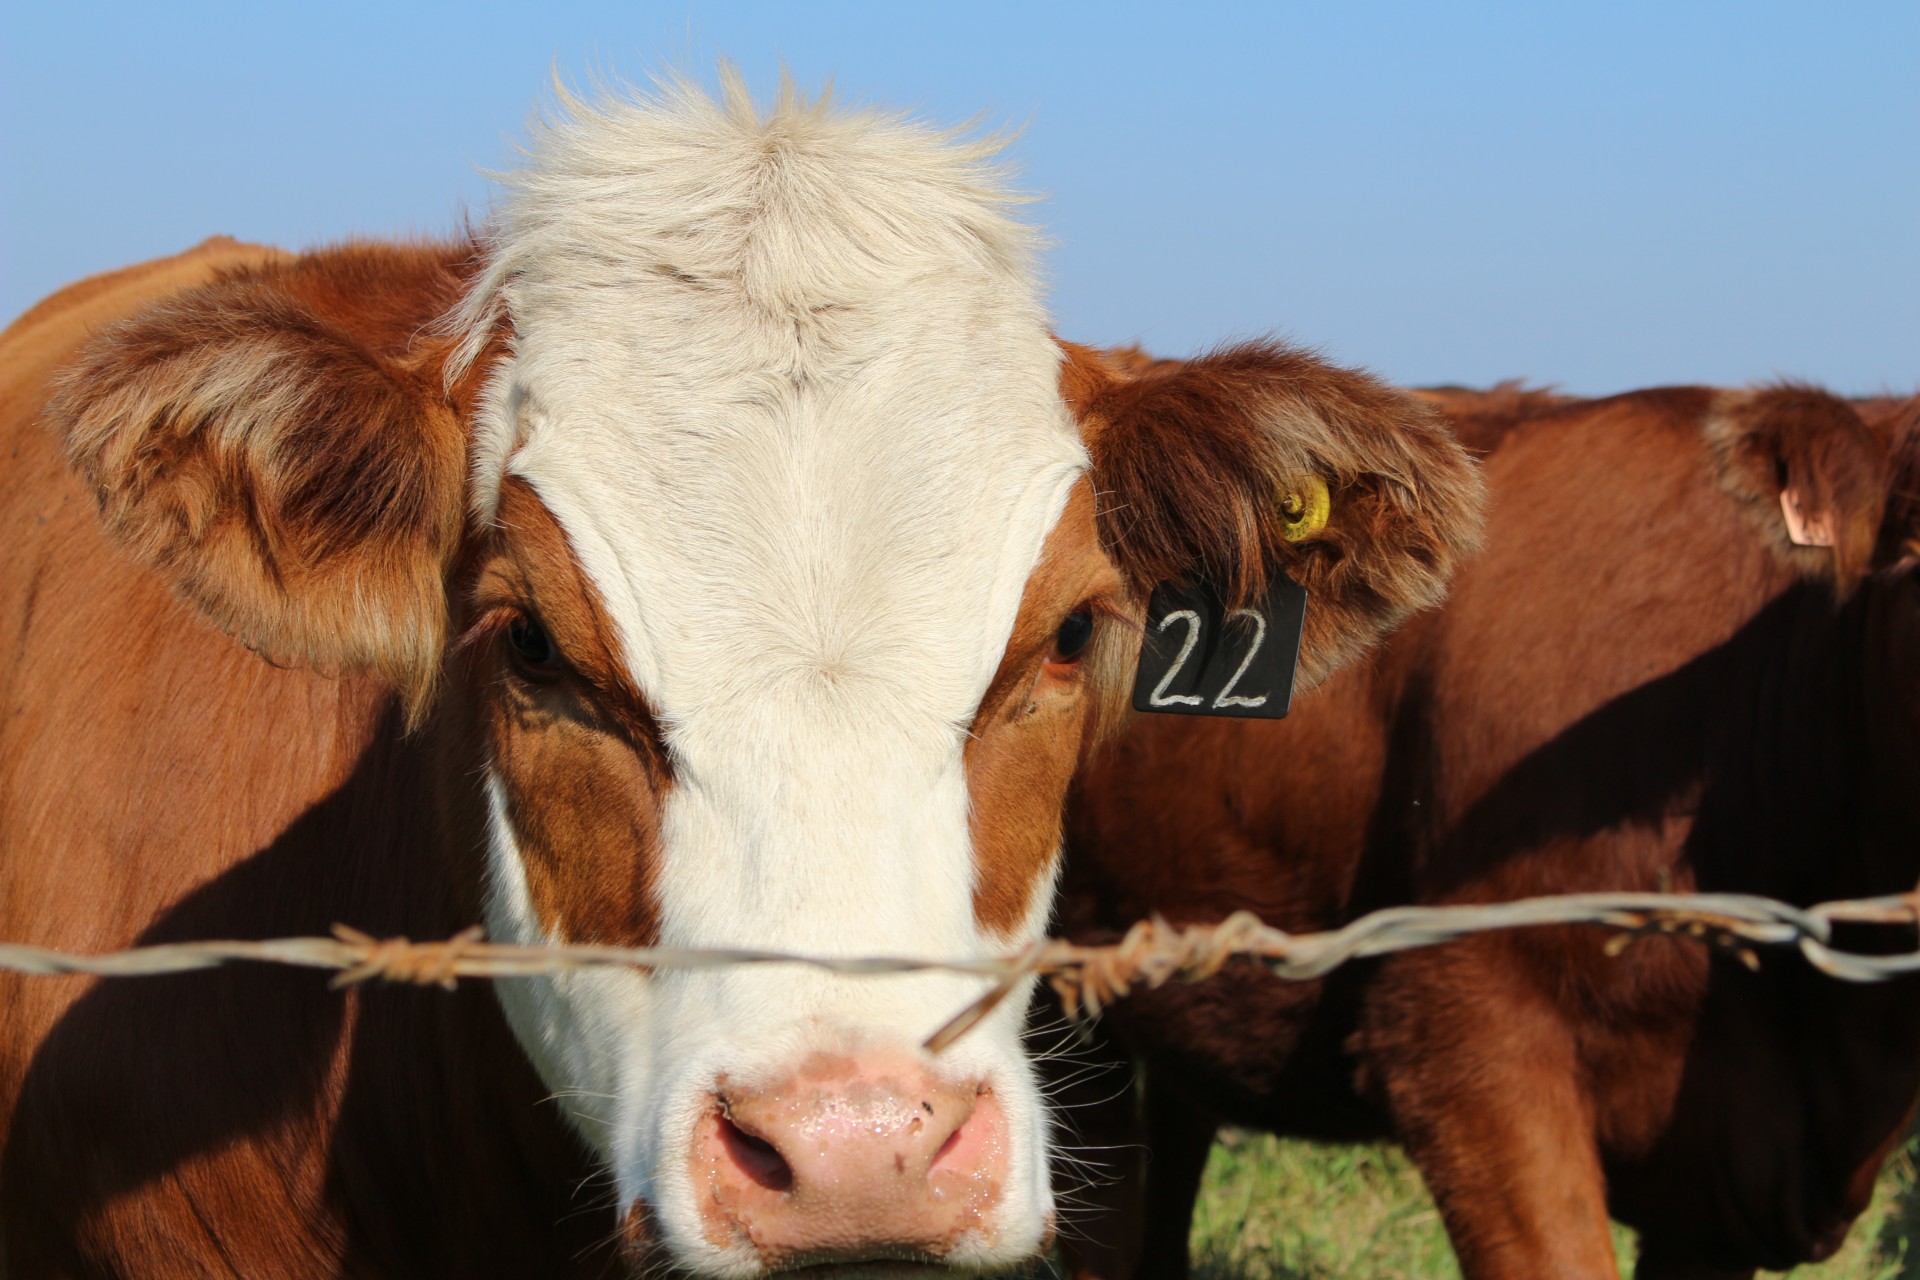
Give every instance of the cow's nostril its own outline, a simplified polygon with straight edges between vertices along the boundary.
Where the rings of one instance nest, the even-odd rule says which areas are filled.
[[[967,1126],[964,1120],[960,1125],[956,1126],[933,1155],[929,1163],[929,1171],[937,1169],[941,1164],[960,1144]]]
[[[723,1113],[717,1117],[719,1135],[724,1149],[734,1164],[758,1185],[774,1192],[785,1192],[791,1189],[794,1178],[792,1169],[773,1144],[742,1129]]]

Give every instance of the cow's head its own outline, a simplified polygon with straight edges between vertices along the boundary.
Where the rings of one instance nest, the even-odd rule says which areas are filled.
[[[114,533],[229,631],[280,661],[378,672],[479,785],[484,837],[474,890],[493,938],[963,958],[1008,953],[1045,931],[1066,785],[1112,687],[1129,678],[1145,593],[1159,577],[1204,572],[1244,599],[1282,567],[1314,590],[1303,664],[1315,679],[1412,609],[1431,603],[1477,524],[1478,476],[1422,408],[1361,376],[1259,344],[1139,375],[1050,338],[1031,272],[1029,233],[1009,219],[988,149],[897,120],[786,99],[763,115],[737,89],[717,105],[695,94],[582,108],[541,129],[494,233],[481,249],[346,247],[221,281],[102,335],[66,380],[54,414]],[[608,1164],[635,1247],[703,1276],[872,1259],[981,1268],[1032,1254],[1049,1233],[1048,1128],[1010,1002],[936,1061],[918,1046],[983,987],[953,975],[859,978],[771,966],[648,974],[613,970],[498,985],[510,1022],[564,1109]],[[1331,488],[1329,518],[1304,526],[1283,495],[1312,475]]]

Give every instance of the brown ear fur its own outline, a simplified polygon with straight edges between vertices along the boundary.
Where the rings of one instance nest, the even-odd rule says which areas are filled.
[[[1875,568],[1889,567],[1911,569],[1920,564],[1920,394],[1905,400],[1888,396],[1855,405],[1866,423],[1888,442],[1891,478],[1887,510],[1873,564]]]
[[[1415,610],[1439,603],[1455,564],[1478,544],[1484,488],[1477,468],[1431,409],[1376,380],[1276,343],[1255,341],[1182,363],[1162,362],[1133,377],[1094,353],[1070,346],[1062,391],[1076,407],[1094,463],[1103,539],[1141,596],[1163,579],[1205,575],[1238,605],[1260,597],[1273,570],[1283,571],[1311,593],[1300,665],[1303,688],[1318,682]],[[1330,489],[1331,511],[1326,527],[1304,541],[1289,542],[1278,499],[1289,484],[1304,476],[1318,476]]]
[[[1740,504],[1773,551],[1807,577],[1825,577],[1843,597],[1872,566],[1888,494],[1890,458],[1888,434],[1870,427],[1850,404],[1813,387],[1785,384],[1719,394],[1704,429],[1721,484]],[[1832,547],[1796,545],[1789,536],[1780,501],[1783,490],[1793,488],[1806,510],[1830,518],[1834,534]]]
[[[447,628],[447,572],[458,547],[464,514],[466,438],[440,379],[444,350],[417,342],[415,336],[458,298],[467,248],[352,245],[315,253],[186,292],[102,331],[58,378],[48,420],[64,436],[70,461],[93,489],[108,531],[135,556],[161,571],[216,623],[271,660],[330,670],[371,669],[395,684],[417,717],[438,678]]]

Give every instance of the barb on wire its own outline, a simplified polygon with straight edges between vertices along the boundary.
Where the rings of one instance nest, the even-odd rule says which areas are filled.
[[[1813,967],[1838,979],[1864,983],[1920,971],[1920,938],[1904,936],[1902,949],[1866,953],[1835,947],[1832,930],[1838,924],[1920,927],[1920,891],[1801,908],[1765,897],[1739,894],[1590,893],[1532,898],[1485,905],[1396,907],[1375,911],[1334,930],[1291,935],[1241,911],[1216,924],[1177,926],[1158,919],[1139,922],[1116,944],[1088,946],[1050,937],[1011,957],[949,960],[905,957],[831,957],[752,949],[635,948],[588,944],[525,946],[484,942],[478,925],[439,942],[374,937],[339,924],[330,937],[158,944],[93,955],[0,942],[0,970],[36,975],[76,974],[124,977],[190,972],[238,962],[265,963],[335,971],[334,987],[378,980],[452,988],[459,977],[517,978],[599,967],[691,970],[743,965],[801,965],[852,976],[942,971],[988,981],[985,992],[927,1039],[926,1048],[937,1053],[978,1025],[1011,994],[1036,977],[1052,984],[1071,1017],[1092,1017],[1136,988],[1209,978],[1234,959],[1252,960],[1283,979],[1314,980],[1350,961],[1449,942],[1473,935],[1552,925],[1593,925],[1616,931],[1604,948],[1616,955],[1639,936],[1663,935],[1697,939],[1757,968],[1757,946],[1795,946]]]

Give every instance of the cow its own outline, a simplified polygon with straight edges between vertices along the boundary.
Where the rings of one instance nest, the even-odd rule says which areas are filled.
[[[1589,401],[1508,386],[1487,394],[1431,392],[1483,460],[1490,493],[1485,550],[1461,569],[1448,601],[1304,699],[1284,722],[1143,716],[1087,765],[1073,791],[1061,915],[1070,936],[1100,942],[1145,915],[1201,924],[1244,909],[1287,931],[1325,930],[1387,905],[1483,903],[1578,891],[1743,891],[1799,903],[1912,891],[1920,866],[1920,401],[1855,407],[1813,388],[1785,384],[1744,391],[1669,387]],[[1638,1230],[1640,1280],[1744,1276],[1827,1257],[1840,1245],[1911,1117],[1920,1080],[1920,986],[1912,979],[1860,987],[1821,976],[1791,951],[1758,953],[1758,973],[1701,940],[1622,936],[1587,925],[1475,937],[1288,983],[1247,965],[1195,986],[1139,992],[1104,1016],[1093,1058],[1143,1067],[1137,1098],[1098,1074],[1069,1089],[1093,1207],[1064,1242],[1079,1278],[1185,1276],[1192,1204],[1215,1129],[1223,1123],[1336,1142],[1398,1138],[1421,1171],[1468,1278],[1617,1276],[1609,1216]],[[1862,946],[1910,947],[1910,932],[1849,939]]]
[[[481,920],[492,940],[976,959],[1022,949],[1048,925],[1068,779],[1130,676],[1147,591],[1168,575],[1203,575],[1240,600],[1284,572],[1316,593],[1299,663],[1308,685],[1436,597],[1477,530],[1478,470],[1425,405],[1370,378],[1274,343],[1241,343],[1149,385],[1051,334],[1036,286],[1034,233],[1013,219],[994,147],[901,118],[785,93],[769,106],[727,87],[563,100],[540,124],[489,228],[440,242],[354,242],[297,254],[225,240],[78,284],[39,304],[0,336],[0,636],[0,939],[86,952],[187,939],[317,935],[338,921],[379,936],[443,937]],[[974,1273],[1032,1257],[1052,1235],[1049,1120],[1020,1034],[1025,992],[936,1059],[921,1044],[988,984],[953,973],[861,978],[789,966],[648,972],[600,969],[441,991],[328,988],[316,974],[255,967],[141,980],[0,977],[0,1264],[9,1276],[540,1276]],[[1307,475],[1333,492],[1325,527],[1302,528],[1278,496]]]

